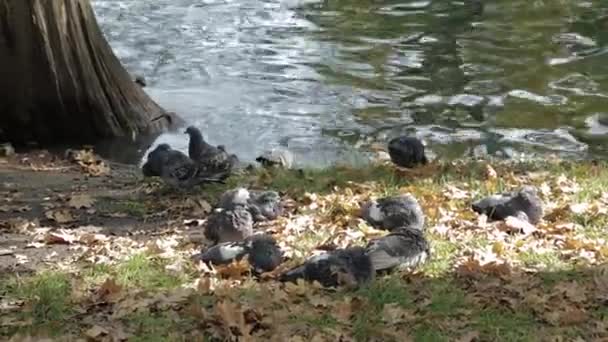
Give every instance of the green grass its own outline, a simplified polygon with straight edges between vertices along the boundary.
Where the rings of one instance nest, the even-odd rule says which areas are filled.
[[[154,313],[148,312],[143,313],[137,313],[126,317],[122,320],[133,333],[129,340],[133,342],[154,342],[177,341],[183,341],[190,340],[185,337],[189,327],[196,325],[193,320],[181,317],[171,312],[158,312]],[[204,336],[198,336],[204,340]]]
[[[458,315],[459,311],[466,307],[465,294],[457,285],[449,282],[433,283],[429,286],[430,297],[431,303],[427,306],[427,310],[435,317],[446,317]]]
[[[527,267],[534,267],[541,268],[547,270],[561,270],[565,269],[569,267],[567,263],[561,260],[557,252],[553,251],[549,251],[538,253],[529,250],[518,253],[517,258]]]
[[[129,287],[135,287],[148,290],[174,288],[180,285],[188,279],[185,275],[181,275],[177,276],[168,272],[165,268],[165,263],[143,254],[139,254],[133,256],[128,260],[118,265],[115,269],[116,277],[119,284]]]
[[[72,288],[70,278],[67,274],[50,271],[45,271],[30,277],[22,278],[11,277],[3,279],[0,285],[0,296],[13,300],[24,300],[24,307],[14,315],[17,320],[31,323],[20,329],[0,326],[0,336],[13,334],[20,331],[34,331],[45,335],[56,336],[61,334],[67,326],[67,321],[74,310],[72,303]]]
[[[431,242],[432,250],[430,259],[423,265],[422,270],[427,274],[431,276],[441,276],[448,272],[451,268],[455,257],[458,251],[458,246],[455,244],[446,240],[431,236],[430,238]]]
[[[143,217],[147,214],[149,210],[145,202],[137,200],[132,200],[126,199],[118,200],[111,198],[100,198],[96,206],[101,213],[109,214],[122,213],[132,217],[139,218]]]
[[[540,327],[532,315],[522,312],[511,312],[488,309],[484,309],[476,311],[476,315],[473,320],[473,327],[478,331],[483,340],[489,340],[510,342],[511,341],[539,341],[535,334]]]

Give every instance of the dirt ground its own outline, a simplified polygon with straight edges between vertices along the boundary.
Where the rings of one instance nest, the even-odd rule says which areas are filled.
[[[133,165],[116,164],[103,161],[109,168],[103,175],[92,176],[87,168],[45,151],[37,151],[0,159],[0,272],[33,272],[48,262],[58,263],[70,257],[70,244],[38,244],[31,230],[32,226],[84,230],[114,236],[137,236],[142,239],[153,237],[177,221],[204,216],[212,209],[202,195],[165,194],[159,182],[143,181],[138,168]]]

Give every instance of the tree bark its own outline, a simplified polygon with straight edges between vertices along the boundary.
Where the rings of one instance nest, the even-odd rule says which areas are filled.
[[[180,121],[176,116],[173,120],[150,120],[166,112],[151,100],[123,67],[104,37],[98,25],[89,0],[0,0],[0,131],[0,137],[18,145],[34,141],[41,144],[76,143],[94,143],[98,141],[117,137],[135,139],[142,135],[155,134]]]

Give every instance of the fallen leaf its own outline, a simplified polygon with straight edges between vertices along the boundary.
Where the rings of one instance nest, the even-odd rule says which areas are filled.
[[[72,222],[75,220],[71,213],[68,209],[59,209],[57,210],[50,210],[45,212],[45,216],[50,220],[52,220],[60,224]]]
[[[88,337],[95,340],[98,340],[99,338],[108,334],[108,330],[100,326],[96,325],[86,331],[85,334]]]
[[[251,328],[246,324],[244,315],[242,310],[240,306],[234,303],[227,301],[222,301],[216,304],[215,309],[217,315],[221,319],[222,323],[227,335],[232,336],[232,328],[236,328],[243,338],[249,339],[251,336],[250,334]]]
[[[508,231],[521,233],[525,235],[529,235],[537,231],[536,227],[527,221],[517,217],[510,216],[505,219],[504,225]]]
[[[479,339],[479,335],[480,335],[478,331],[471,331],[462,336],[456,341],[458,342],[471,342]]]
[[[497,173],[493,167],[491,165],[487,164],[485,166],[485,176],[486,180],[493,180],[497,178]]]
[[[116,281],[112,278],[107,278],[103,284],[100,287],[97,292],[100,297],[104,300],[108,302],[116,302],[120,297],[123,287],[116,283]]]
[[[48,244],[72,244],[79,241],[79,237],[73,233],[64,229],[61,229],[56,231],[48,232],[44,240]]]
[[[72,196],[68,202],[68,205],[73,208],[78,209],[86,209],[91,208],[95,201],[95,200],[88,195],[84,194],[79,194],[81,195],[76,195]]]

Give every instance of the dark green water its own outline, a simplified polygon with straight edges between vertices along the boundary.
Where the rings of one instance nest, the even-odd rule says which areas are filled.
[[[608,111],[608,1],[545,1],[501,0],[485,1],[482,7],[470,2],[440,1],[351,1],[167,0],[93,0],[99,21],[114,49],[130,71],[145,75],[149,84],[147,91],[162,105],[181,114],[188,121],[201,127],[211,143],[223,144],[249,161],[262,149],[279,145],[292,149],[303,164],[324,164],[338,159],[356,161],[375,142],[384,142],[396,135],[411,134],[424,138],[431,150],[438,156],[460,157],[486,153],[505,156],[561,154],[567,157],[608,157],[608,118],[601,119]],[[166,134],[159,138],[181,149],[186,147],[186,136]]]

